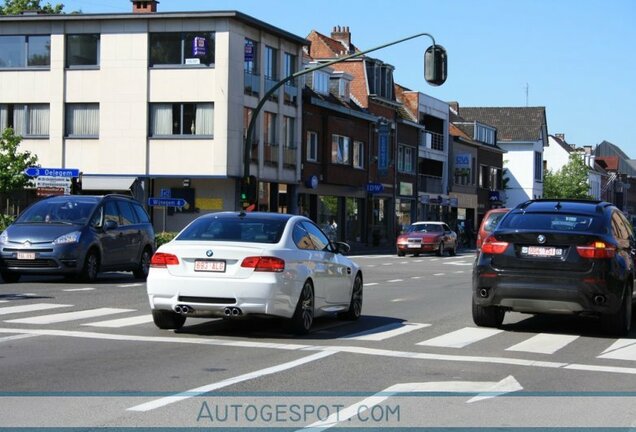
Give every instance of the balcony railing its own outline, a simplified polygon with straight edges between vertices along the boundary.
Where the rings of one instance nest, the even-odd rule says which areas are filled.
[[[297,104],[298,96],[299,91],[297,86],[291,85],[287,85],[287,83],[284,87],[284,103],[286,104],[295,106]]]
[[[418,190],[422,192],[429,193],[435,193],[439,194],[443,193],[442,181],[442,177],[437,177],[425,175],[418,175]]]
[[[283,150],[283,164],[287,166],[294,166],[296,165],[297,157],[297,147],[284,147]]]
[[[244,70],[244,93],[250,95],[254,96],[258,96],[260,92],[260,76],[251,73]]]
[[[274,144],[265,143],[264,148],[264,162],[272,164],[277,165],[279,160],[279,146]]]
[[[420,143],[420,147],[428,149],[431,149],[440,151],[444,151],[444,136],[443,134],[427,131],[425,131],[423,135],[423,142]]]
[[[278,80],[266,76],[265,79],[265,93],[266,93],[274,87],[278,82]],[[276,93],[272,94],[271,99],[277,101],[278,99],[278,92],[274,92]]]

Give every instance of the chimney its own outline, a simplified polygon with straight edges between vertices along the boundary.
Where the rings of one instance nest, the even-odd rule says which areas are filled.
[[[156,0],[131,0],[133,7],[132,12],[137,14],[152,13],[157,12],[157,4],[160,2]]]
[[[351,44],[351,34],[348,26],[344,27],[337,26],[332,29],[331,38],[336,40],[340,42],[345,46],[346,50],[346,54],[354,53]]]
[[[566,142],[565,138],[565,134],[562,133],[559,133],[555,134],[555,136],[556,138],[562,140],[560,141]]]

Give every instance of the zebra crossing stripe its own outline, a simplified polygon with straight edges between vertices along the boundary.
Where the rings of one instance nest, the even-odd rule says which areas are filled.
[[[98,309],[84,310],[80,311],[46,315],[12,320],[6,320],[7,323],[34,324],[50,324],[70,321],[91,318],[108,315],[126,312],[132,312],[136,310],[130,309],[104,308],[96,308]]]
[[[5,315],[17,313],[33,312],[57,308],[68,307],[72,307],[72,305],[62,304],[36,303],[34,304],[22,305],[16,306],[4,307],[0,308],[0,315]]]
[[[632,339],[618,339],[600,355],[596,358],[621,360],[636,361],[636,340]]]
[[[566,346],[578,338],[579,336],[552,334],[540,333],[522,342],[505,349],[508,351],[527,352],[547,354],[552,354]]]
[[[113,328],[120,328],[128,326],[131,326],[148,323],[153,321],[152,315],[148,314],[133,317],[116,319],[97,322],[91,323],[81,324],[84,326],[98,327]]]
[[[455,348],[462,348],[473,343],[477,342],[502,332],[504,330],[468,327],[455,331],[421,342],[416,345]]]
[[[407,333],[412,331],[431,326],[431,324],[407,323],[393,323],[368,330],[348,336],[337,338],[341,340],[358,340],[377,341],[384,340],[389,338]]]

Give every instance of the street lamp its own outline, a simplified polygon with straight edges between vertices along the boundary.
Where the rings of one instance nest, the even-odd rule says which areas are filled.
[[[250,175],[249,169],[251,148],[256,120],[260,111],[268,99],[282,86],[286,83],[296,78],[350,59],[362,56],[368,53],[393,45],[422,36],[428,36],[432,41],[432,45],[425,51],[424,58],[424,76],[426,81],[431,85],[437,86],[441,85],[446,81],[447,75],[447,54],[445,49],[441,45],[437,45],[433,36],[427,33],[420,33],[405,38],[384,44],[367,50],[355,53],[333,60],[318,65],[292,74],[279,81],[270,88],[259,101],[252,114],[246,133],[244,145],[243,172],[242,185],[249,185],[249,188],[245,187],[243,188],[258,193],[258,188],[254,185],[250,185],[256,181],[255,177]],[[246,202],[254,204],[257,204],[255,196],[247,196],[242,193],[241,198],[242,204]]]

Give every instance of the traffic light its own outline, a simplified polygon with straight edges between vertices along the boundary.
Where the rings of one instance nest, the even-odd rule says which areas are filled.
[[[243,209],[252,209],[256,206],[257,194],[257,180],[255,176],[251,175],[241,179],[240,190],[240,200],[242,204]]]

